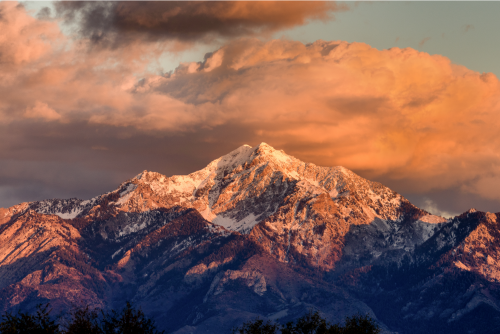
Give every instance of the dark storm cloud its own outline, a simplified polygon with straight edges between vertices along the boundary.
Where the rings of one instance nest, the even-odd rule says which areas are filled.
[[[36,16],[38,19],[43,20],[49,20],[51,17],[51,9],[48,7],[42,7],[44,8],[40,9]]]
[[[67,23],[76,23],[79,32],[83,36],[90,39],[95,43],[108,46],[116,46],[127,44],[132,40],[139,39],[154,41],[175,40],[183,42],[192,42],[202,40],[209,40],[219,37],[237,37],[246,35],[265,34],[303,24],[312,19],[328,20],[332,18],[331,12],[346,9],[345,5],[340,6],[333,2],[287,2],[257,1],[198,1],[194,2],[182,1],[157,1],[153,2],[133,1],[103,2],[99,1],[85,2],[71,2],[55,2],[58,15],[64,18]]]

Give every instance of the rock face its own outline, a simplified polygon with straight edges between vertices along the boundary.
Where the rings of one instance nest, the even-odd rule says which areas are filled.
[[[72,304],[82,302],[98,307],[121,307],[127,299],[136,303],[162,327],[171,332],[188,333],[229,331],[232,327],[259,316],[281,321],[290,320],[311,308],[318,309],[334,323],[355,312],[369,313],[380,322],[385,330],[403,333],[423,333],[436,328],[442,333],[468,333],[472,330],[494,331],[500,327],[500,249],[499,215],[471,210],[451,220],[432,215],[416,207],[399,194],[378,183],[366,180],[342,167],[321,167],[296,159],[263,143],[255,147],[243,146],[209,164],[206,168],[185,176],[167,176],[146,171],[123,183],[115,190],[89,200],[69,199],[23,203],[8,209],[0,209],[0,306],[2,310],[31,309],[38,303],[50,300],[55,308],[63,310]],[[488,320],[478,321],[478,314]]]

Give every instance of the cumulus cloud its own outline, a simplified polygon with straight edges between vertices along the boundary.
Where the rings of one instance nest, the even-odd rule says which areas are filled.
[[[251,127],[267,142],[274,143],[307,160],[327,165],[342,165],[365,172],[374,177],[409,180],[409,190],[422,192],[432,189],[440,189],[460,185],[462,190],[500,199],[500,194],[487,180],[498,174],[500,142],[497,135],[500,107],[500,83],[492,73],[478,73],[452,63],[448,58],[407,49],[394,48],[380,51],[361,43],[331,42],[320,41],[307,45],[297,42],[276,40],[265,43],[257,40],[240,40],[231,43],[210,55],[219,66],[207,72],[204,67],[211,59],[195,64],[182,64],[172,76],[163,78],[149,86],[150,91],[161,92],[193,107],[192,112],[203,114],[203,125],[214,125],[226,122],[239,122]],[[132,124],[132,119],[121,118],[116,124]]]
[[[36,101],[35,105],[27,108],[24,114],[25,119],[26,118],[30,118],[48,120],[56,120],[61,118],[61,114],[60,116],[55,110],[51,108],[45,103],[38,101]]]
[[[157,58],[161,52],[154,47],[142,44],[130,45],[130,49],[125,52],[118,50],[104,50],[89,52],[85,42],[73,40],[62,34],[56,22],[38,20],[27,14],[24,6],[11,2],[0,2],[0,32],[0,97],[0,123],[8,123],[25,118],[66,121],[87,120],[93,117],[98,117],[111,113],[134,112],[140,115],[144,108],[153,109],[152,103],[158,103],[156,107],[175,104],[170,97],[158,94],[145,102],[128,91],[135,86],[137,79],[137,73],[144,73],[151,60]]]
[[[432,214],[440,216],[446,218],[452,218],[460,214],[461,213],[454,213],[446,211],[439,209],[436,203],[430,199],[426,198],[421,208],[431,213]]]
[[[131,40],[166,41],[192,42],[197,41],[209,41],[220,37],[224,38],[262,34],[268,34],[283,29],[305,24],[309,20],[327,20],[332,18],[332,12],[346,9],[347,5],[339,5],[334,2],[297,1],[284,3],[279,1],[160,1],[146,2],[142,1],[92,2],[69,2],[55,2],[58,15],[64,18],[67,23],[76,24],[77,30],[81,35],[100,45],[115,47],[129,44]]]
[[[3,2],[0,6],[0,25],[1,29],[0,40],[0,65],[7,65],[14,66],[35,61],[51,52],[61,37],[61,34],[57,26],[44,21],[38,20],[27,15],[23,6],[15,2]]]
[[[26,14],[24,8],[11,2],[0,2],[0,52],[0,126],[30,133],[35,119],[50,131],[50,138],[41,135],[32,141],[40,146],[44,137],[46,145],[69,147],[85,141],[83,151],[98,154],[119,154],[126,150],[106,141],[90,142],[104,129],[123,142],[136,137],[174,138],[169,145],[181,147],[184,153],[190,147],[203,147],[204,163],[229,149],[233,142],[254,144],[264,141],[304,160],[327,166],[341,165],[380,180],[406,180],[401,191],[421,193],[436,189],[455,189],[493,199],[499,200],[500,140],[497,134],[500,120],[500,82],[492,73],[478,73],[452,63],[448,58],[407,49],[378,50],[362,43],[316,41],[310,44],[283,40],[262,41],[248,38],[233,40],[198,62],[181,64],[172,74],[156,75],[147,72],[147,65],[160,53],[153,44],[128,44],[126,51],[105,48],[89,52],[85,41],[71,39],[61,33],[56,22],[38,20]],[[1,154],[27,139],[11,130],[9,140],[0,141]],[[126,144],[136,148],[135,155],[145,150],[138,141],[132,140]],[[85,127],[84,134],[73,131]],[[79,161],[70,153],[71,161]],[[180,151],[172,151],[177,158]]]

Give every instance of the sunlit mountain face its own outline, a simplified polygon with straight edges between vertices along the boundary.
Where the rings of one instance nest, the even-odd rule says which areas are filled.
[[[402,196],[381,184],[364,179],[344,167],[321,167],[300,160],[263,143],[253,147],[245,145],[213,161],[199,171],[186,175],[167,176],[147,170],[121,184],[117,189],[91,199],[57,199],[23,203],[0,211],[0,307],[4,310],[33,310],[37,303],[50,301],[57,310],[64,310],[79,302],[102,308],[116,308],[129,299],[155,319],[160,327],[176,333],[225,331],[257,316],[285,322],[299,316],[310,309],[317,309],[333,321],[341,321],[345,316],[358,312],[371,314],[387,332],[424,333],[431,329],[446,333],[471,331],[479,328],[493,332],[500,322],[499,286],[500,270],[499,215],[471,210],[449,219],[431,214],[415,206]]]

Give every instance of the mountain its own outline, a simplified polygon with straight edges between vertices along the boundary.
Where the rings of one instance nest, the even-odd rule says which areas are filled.
[[[402,196],[379,183],[369,181],[342,167],[322,167],[303,162],[264,143],[254,147],[245,145],[210,163],[204,169],[188,175],[167,177],[158,173],[146,171],[123,183],[115,190],[88,200],[58,199],[20,204],[0,211],[0,310],[33,310],[37,303],[49,301],[54,308],[62,310],[79,303],[105,308],[120,308],[127,299],[139,306],[163,328],[175,333],[229,332],[230,328],[258,316],[280,321],[292,320],[310,309],[316,309],[334,323],[357,312],[371,314],[387,332],[412,333],[497,333],[500,328],[500,249],[499,215],[472,210],[448,220],[419,209]]]

